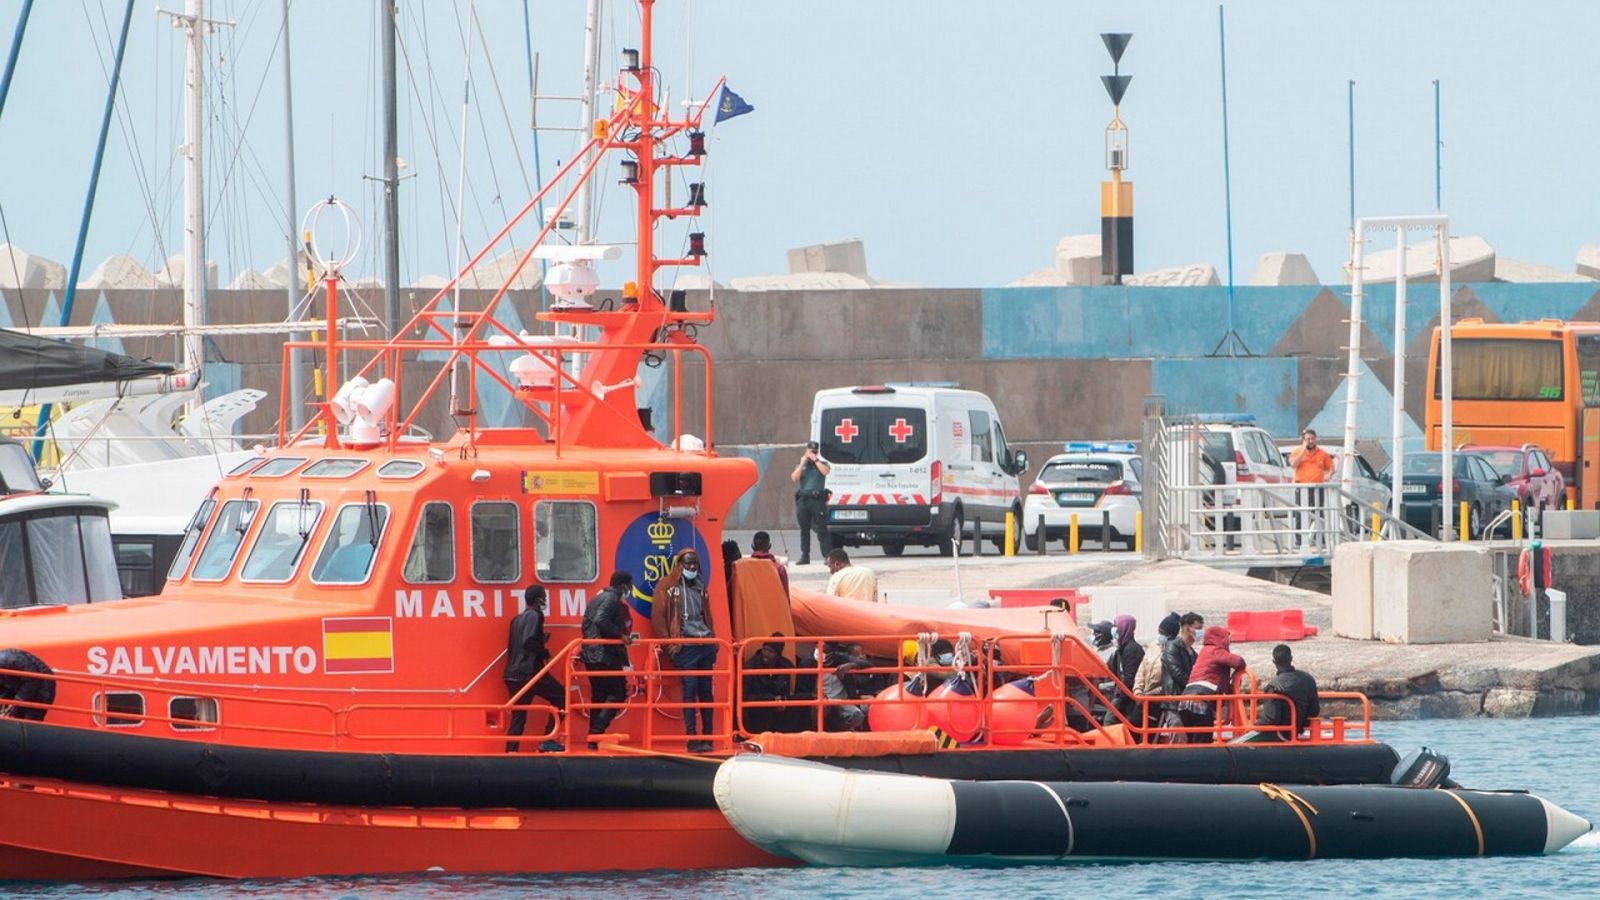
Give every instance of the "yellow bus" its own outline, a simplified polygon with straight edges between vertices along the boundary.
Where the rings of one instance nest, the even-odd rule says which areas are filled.
[[[1486,323],[1478,318],[1465,318],[1452,328],[1454,441],[1460,443],[1523,445],[1530,442],[1545,450],[1565,477],[1569,499],[1582,507],[1600,501],[1600,322],[1570,322],[1554,319],[1508,323]],[[1440,331],[1434,328],[1428,368],[1425,435],[1427,449],[1440,450],[1441,424],[1439,375]]]

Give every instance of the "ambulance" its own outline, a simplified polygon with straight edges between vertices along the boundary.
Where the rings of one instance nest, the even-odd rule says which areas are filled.
[[[1018,475],[1027,468],[1026,453],[1010,449],[993,401],[983,393],[946,386],[887,384],[829,389],[816,393],[810,427],[823,459],[830,464],[826,523],[834,546],[880,545],[887,556],[899,556],[908,544],[937,547],[942,556],[960,552],[963,538],[974,536],[1003,545],[1007,512],[1021,516],[1021,496]],[[1020,540],[1020,523],[1013,540]]]

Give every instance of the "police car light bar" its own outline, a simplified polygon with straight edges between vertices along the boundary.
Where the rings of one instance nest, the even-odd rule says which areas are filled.
[[[1077,441],[1070,441],[1063,444],[1064,451],[1068,453],[1083,453],[1090,452],[1113,453],[1137,453],[1136,443],[1131,441],[1103,442]]]
[[[1256,418],[1253,414],[1243,413],[1214,413],[1210,414],[1197,414],[1185,417],[1197,423],[1220,424],[1241,424],[1252,425],[1256,424]]]

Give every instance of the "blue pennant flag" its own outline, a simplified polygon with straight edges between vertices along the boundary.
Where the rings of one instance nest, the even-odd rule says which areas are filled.
[[[718,102],[714,124],[754,111],[755,107],[747,102],[725,85],[722,88]]]

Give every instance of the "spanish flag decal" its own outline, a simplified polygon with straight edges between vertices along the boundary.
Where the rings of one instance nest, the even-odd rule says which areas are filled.
[[[392,622],[390,617],[323,618],[323,645],[324,671],[328,674],[381,674],[394,672]]]

